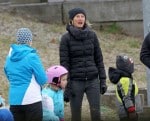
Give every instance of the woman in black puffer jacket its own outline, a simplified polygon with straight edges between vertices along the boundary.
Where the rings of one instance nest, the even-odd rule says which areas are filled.
[[[94,121],[100,121],[100,96],[99,91],[102,95],[103,94],[105,93],[107,89],[106,82],[106,75],[103,61],[103,57],[97,36],[96,35],[88,26],[85,21],[86,21],[86,14],[84,10],[80,8],[75,8],[69,11],[69,16],[70,22],[67,26],[66,28],[68,32],[63,35],[61,39],[60,46],[60,64],[65,67],[69,72],[68,85],[65,91],[65,93],[64,97],[65,101],[69,101],[70,99],[72,117],[71,118],[72,121],[81,121],[81,112],[82,100],[85,92],[90,106],[91,116],[91,120]]]

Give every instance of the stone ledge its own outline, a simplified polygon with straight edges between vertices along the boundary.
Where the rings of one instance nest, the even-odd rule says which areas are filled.
[[[104,105],[105,105],[113,109],[117,109],[116,104],[116,97],[115,93],[105,93],[105,95],[102,95],[101,98],[101,104]],[[144,94],[139,94],[141,99],[141,104],[140,104],[143,108],[144,104]]]

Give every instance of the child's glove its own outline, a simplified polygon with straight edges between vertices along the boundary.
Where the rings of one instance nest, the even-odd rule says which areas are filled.
[[[107,90],[107,86],[105,82],[105,81],[101,83],[100,84],[100,93],[103,95]]]
[[[135,106],[132,106],[127,109],[129,113],[135,112]]]

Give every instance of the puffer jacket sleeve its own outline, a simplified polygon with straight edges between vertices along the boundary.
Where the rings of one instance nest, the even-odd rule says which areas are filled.
[[[69,33],[68,35],[67,33],[63,35],[61,39],[59,50],[60,58],[60,64],[63,66],[69,71],[70,64],[69,63],[69,48],[68,44],[69,38]]]
[[[31,68],[32,66],[33,72],[33,73],[38,84],[42,86],[43,85],[46,83],[47,79],[47,77],[42,63],[40,58],[37,53],[32,53],[29,60],[28,60],[30,64]]]
[[[103,57],[99,42],[97,37],[95,33],[94,34],[94,56],[95,62],[99,72],[99,78],[101,82],[101,83],[105,83],[106,81],[106,74],[104,65],[103,61]]]
[[[149,68],[150,68],[150,32],[145,38],[142,45],[140,55],[140,59],[143,64]]]

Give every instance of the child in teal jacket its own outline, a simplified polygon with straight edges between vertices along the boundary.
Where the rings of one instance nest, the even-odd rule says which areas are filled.
[[[42,90],[43,104],[43,121],[64,121],[64,99],[63,94],[64,96],[64,90],[66,86],[67,82],[67,76],[68,72],[64,67],[57,65],[55,66],[53,66],[47,69],[46,73],[48,78],[48,83],[46,87]]]

